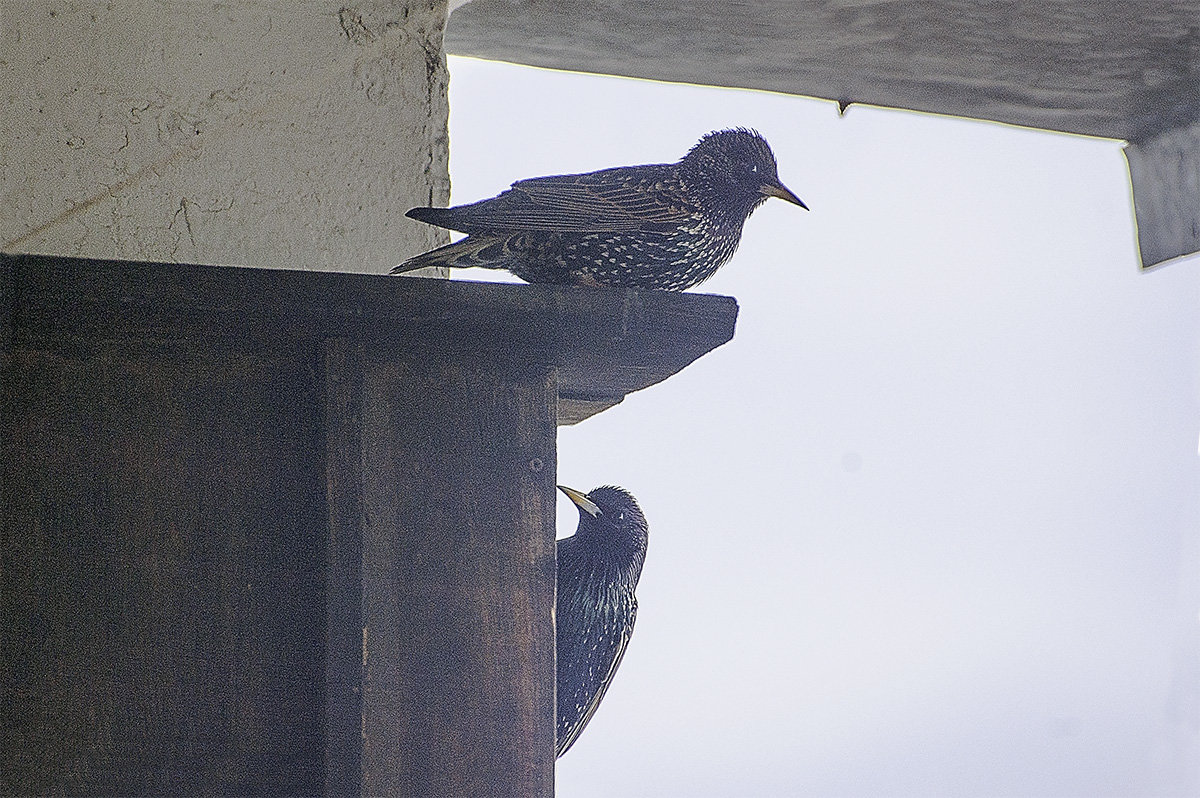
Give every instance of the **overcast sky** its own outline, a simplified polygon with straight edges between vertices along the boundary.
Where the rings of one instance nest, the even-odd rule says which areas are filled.
[[[857,106],[840,118],[834,104],[780,95],[587,76],[451,58],[451,171],[455,204],[493,196],[518,178],[678,159],[703,133],[729,126],[756,127],[774,147],[782,179],[812,210],[772,200],[750,218],[737,256],[698,291],[735,296],[741,311],[734,340],[662,383],[559,435],[558,481],[583,490],[613,482],[634,492],[650,520],[650,548],[640,587],[638,625],[620,672],[591,724],[557,768],[559,796],[1131,796],[1200,795],[1200,313],[1200,263],[1196,257],[1139,273],[1126,168],[1117,142]],[[576,512],[563,502],[559,534],[574,532]],[[471,269],[455,279],[491,279],[491,273]]]

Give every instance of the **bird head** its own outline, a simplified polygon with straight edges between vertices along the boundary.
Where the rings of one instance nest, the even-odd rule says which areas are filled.
[[[797,205],[807,210],[807,205],[782,184],[778,176],[776,160],[766,140],[755,131],[743,128],[715,131],[702,138],[681,161],[680,166],[698,186],[712,208],[728,208],[733,216],[741,215],[741,222],[760,204],[770,197],[776,197]]]
[[[580,514],[580,523],[576,534],[613,544],[627,543],[644,551],[648,532],[648,525],[645,517],[635,499],[627,490],[614,486],[598,487],[586,495],[577,490],[563,486],[558,487],[576,505]]]

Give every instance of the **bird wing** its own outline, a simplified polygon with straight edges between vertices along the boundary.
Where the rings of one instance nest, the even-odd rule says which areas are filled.
[[[470,234],[500,234],[529,231],[572,233],[637,231],[667,232],[686,222],[696,209],[682,196],[669,164],[633,167],[621,167],[583,174],[541,177],[519,181],[495,198],[453,208],[414,208],[407,214],[412,218]]]
[[[609,666],[601,679],[599,688],[585,709],[579,721],[569,733],[564,738],[557,741],[557,756],[562,756],[573,745],[590,721],[611,683],[617,669],[623,657],[631,638],[636,619],[637,609],[636,597],[631,603],[628,621],[624,626],[613,657]]]

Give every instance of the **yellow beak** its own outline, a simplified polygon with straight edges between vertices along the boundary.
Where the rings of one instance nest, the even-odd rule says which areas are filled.
[[[562,491],[568,498],[582,510],[588,513],[591,517],[596,518],[600,516],[601,512],[600,508],[583,493],[577,490],[567,487],[559,485],[558,489]]]
[[[808,207],[804,202],[788,189],[780,183],[775,184],[767,184],[760,187],[760,192],[767,197],[776,197],[799,206],[808,211]]]

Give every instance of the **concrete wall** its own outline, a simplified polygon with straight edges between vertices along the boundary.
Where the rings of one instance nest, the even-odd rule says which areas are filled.
[[[444,204],[448,197],[446,68],[441,47],[446,0],[386,0],[207,3],[165,0],[33,2],[0,5],[0,251],[313,269],[379,272],[445,239],[402,215],[414,204]]]

